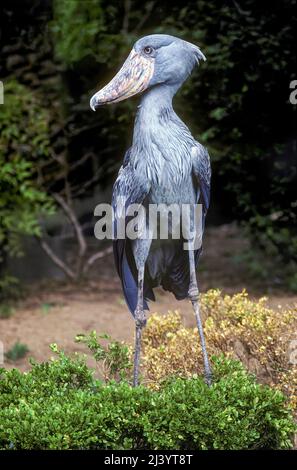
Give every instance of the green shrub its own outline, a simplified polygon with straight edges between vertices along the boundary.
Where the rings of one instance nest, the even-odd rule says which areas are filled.
[[[112,379],[118,381],[126,379],[132,367],[131,356],[131,351],[125,343],[113,340],[112,341],[110,336],[106,334],[97,335],[95,330],[88,335],[80,334],[75,337],[76,342],[81,343],[86,345],[96,361],[101,366],[100,371],[105,380],[108,381]],[[109,342],[106,346],[101,344],[100,340],[105,340]]]
[[[10,306],[12,311],[12,307],[10,305],[12,299],[15,300],[21,296],[22,292],[22,288],[20,285],[18,280],[14,277],[10,275],[3,269],[0,272],[0,301],[3,302],[4,309],[9,310]],[[0,263],[2,258],[1,247],[0,248]],[[0,317],[8,318],[5,316],[1,316],[0,312]],[[0,229],[1,232],[1,226]],[[1,311],[1,305],[0,308]]]
[[[235,449],[268,448],[290,448],[294,426],[293,419],[285,403],[285,398],[281,392],[256,384],[254,378],[248,374],[238,362],[221,358],[214,359],[215,384],[209,389],[200,377],[170,379],[158,392],[141,386],[133,389],[127,382],[117,383],[113,381],[106,384],[94,379],[92,370],[88,368],[83,357],[70,358],[53,346],[59,357],[41,364],[32,362],[32,368],[27,374],[15,369],[8,371],[1,368],[0,379],[0,449],[131,449],[136,448],[159,449]]]
[[[5,82],[5,105],[1,106],[0,119],[0,131],[1,135],[0,150],[0,262],[6,254],[15,255],[21,253],[20,236],[25,235],[40,235],[39,216],[53,213],[53,205],[51,200],[37,183],[37,164],[49,154],[49,141],[48,114],[46,110],[42,108],[40,99],[32,92],[24,86],[13,80]],[[5,287],[1,280],[0,291]]]
[[[8,360],[15,361],[22,358],[27,354],[29,350],[26,344],[20,343],[18,340],[5,355]]]
[[[252,377],[247,375],[240,363],[219,358],[215,360],[215,369],[216,381],[212,387],[208,388],[200,378],[186,380],[181,378],[171,382],[160,392],[155,406],[147,413],[145,430],[149,440],[154,448],[173,449],[246,449],[283,448],[290,447],[290,432],[292,432],[292,424],[287,413],[283,407],[284,397],[279,393],[267,387],[257,385]]]
[[[15,80],[10,79],[5,82],[5,104],[0,107],[0,132],[1,136],[0,143],[0,264],[4,265],[8,256],[18,256],[22,254],[22,236],[27,235],[40,235],[40,217],[53,213],[54,207],[52,200],[40,186],[37,177],[39,165],[47,158],[50,151],[49,144],[49,113],[42,105],[42,101],[37,94]],[[17,280],[11,276],[2,268],[0,272],[0,301],[17,297],[20,290]]]
[[[288,351],[297,326],[296,312],[294,308],[286,310],[269,308],[265,297],[255,301],[251,300],[245,291],[232,295],[224,295],[218,290],[210,290],[200,296],[200,303],[202,315],[205,320],[205,335],[209,354],[216,356],[223,354],[234,359],[240,359],[250,372],[256,374],[259,381],[266,383],[283,391],[287,396],[293,409],[297,412],[297,398],[296,394],[297,376],[297,366],[289,362]],[[158,389],[163,380],[172,375],[187,378],[194,374],[203,372],[203,360],[197,328],[188,328],[183,323],[182,316],[176,311],[161,315],[157,313],[151,315],[144,332],[143,341],[142,370],[145,382],[149,387]]]

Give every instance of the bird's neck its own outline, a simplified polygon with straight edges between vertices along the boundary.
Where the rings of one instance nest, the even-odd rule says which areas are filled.
[[[172,110],[172,100],[177,90],[173,87],[165,84],[161,84],[153,87],[145,92],[142,96],[139,108],[142,112],[150,114],[154,113],[158,114],[161,110],[165,109]]]
[[[158,132],[158,128],[164,123],[168,125],[171,116],[175,115],[172,105],[172,100],[176,90],[168,85],[162,84],[163,85],[158,85],[150,89],[143,94],[138,110],[135,121],[133,137],[133,145],[138,145],[145,139],[152,139],[154,135]]]
[[[189,168],[190,162],[188,149],[190,150],[193,145],[193,138],[188,128],[179,118],[175,113],[172,106],[172,100],[176,90],[164,85],[159,85],[147,91],[142,97],[135,121],[132,148],[130,159],[131,164],[138,168],[138,172],[143,172],[153,184],[160,184],[165,167],[171,171],[179,175],[183,175],[190,172]]]

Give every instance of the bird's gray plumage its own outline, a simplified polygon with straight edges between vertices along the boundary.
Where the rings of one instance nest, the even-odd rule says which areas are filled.
[[[210,164],[207,150],[193,138],[188,128],[175,113],[172,106],[172,92],[163,85],[149,91],[144,95],[137,113],[134,130],[132,146],[127,153],[114,186],[113,195],[113,204],[117,215],[116,201],[120,197],[124,197],[127,205],[137,203],[147,206],[151,204],[191,204],[202,203],[204,218],[209,207],[210,181]],[[188,253],[182,249],[183,240],[178,241],[170,240],[152,240],[146,264],[144,288],[145,297],[152,299],[153,295],[152,288],[160,285],[165,289],[171,291],[179,300],[188,297],[189,273]],[[134,312],[137,300],[137,262],[133,254],[133,247],[137,246],[139,251],[146,250],[147,240],[115,241],[116,263],[123,283],[123,287],[130,310]],[[135,280],[128,283],[120,266],[123,261],[123,256],[128,265]],[[201,250],[195,252],[196,265]]]

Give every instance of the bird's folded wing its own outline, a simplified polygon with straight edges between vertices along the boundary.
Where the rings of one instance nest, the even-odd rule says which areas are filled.
[[[195,146],[193,146],[191,151],[192,159],[192,165],[194,180],[196,180],[197,186],[197,192],[198,202],[202,204],[204,217],[205,217],[210,203],[210,189],[211,173],[210,160],[209,155],[207,149],[197,142]]]
[[[149,192],[150,188],[150,182],[145,173],[136,169],[130,160],[130,152],[129,149],[125,156],[124,161],[113,189],[112,203],[114,214],[114,243],[113,243],[115,262],[118,273],[121,280],[124,294],[127,304],[132,314],[133,314],[136,307],[137,297],[137,271],[131,246],[130,240],[125,238],[125,230],[128,222],[131,217],[127,215],[127,210],[130,205],[134,204],[138,205],[142,204]],[[121,238],[119,235],[118,228],[121,224]],[[148,298],[153,293],[148,293]],[[147,304],[143,307],[147,308]]]
[[[112,199],[112,205],[116,221],[122,219],[127,222],[128,217],[126,215],[128,207],[132,205],[132,204],[141,205],[149,192],[151,183],[144,171],[141,171],[130,162],[130,150],[128,150],[125,155],[124,161],[114,185]]]
[[[192,158],[192,164],[193,178],[197,185],[196,192],[197,190],[197,203],[202,204],[202,231],[204,231],[206,215],[209,207],[210,201],[210,189],[211,173],[210,160],[209,155],[207,149],[197,142],[196,141],[196,145],[192,148],[191,152]],[[195,261],[196,269],[198,266],[199,258],[202,251],[202,246],[197,250],[195,250]]]

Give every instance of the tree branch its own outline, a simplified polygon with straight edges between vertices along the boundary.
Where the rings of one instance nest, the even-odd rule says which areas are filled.
[[[156,2],[155,1],[151,1],[148,5],[146,11],[146,12],[142,17],[142,18],[135,29],[133,30],[133,34],[136,34],[143,26],[150,16],[152,11],[154,7]]]
[[[75,170],[76,169],[80,166],[84,164],[89,159],[94,157],[94,153],[93,152],[89,152],[85,154],[84,153],[83,157],[71,164],[69,164],[69,168],[70,172]]]
[[[122,26],[122,31],[121,29],[122,34],[128,34],[129,26],[129,19],[131,4],[131,0],[125,0],[124,3],[124,14]]]
[[[86,274],[87,272],[94,263],[96,261],[112,253],[113,252],[113,248],[112,246],[103,250],[92,255],[86,262],[83,269],[83,273]]]
[[[53,196],[54,198],[62,208],[69,219],[73,226],[78,240],[79,246],[79,256],[81,257],[85,254],[87,247],[86,241],[81,227],[75,213],[73,209],[63,198],[63,197],[56,193],[54,193]]]
[[[233,0],[233,3],[236,9],[240,15],[242,15],[246,16],[250,14],[250,12],[248,11],[244,11],[236,1],[237,0]]]
[[[66,263],[61,260],[54,252],[45,240],[39,237],[35,237],[39,243],[42,248],[55,265],[59,267],[71,280],[75,280],[76,276],[74,272],[68,267]]]
[[[93,177],[86,182],[84,184],[80,185],[78,190],[76,190],[76,187],[72,187],[73,196],[76,197],[80,196],[82,194],[95,183],[99,180],[102,174],[102,170],[100,167],[95,173]]]

